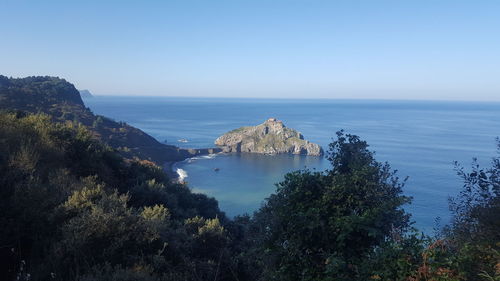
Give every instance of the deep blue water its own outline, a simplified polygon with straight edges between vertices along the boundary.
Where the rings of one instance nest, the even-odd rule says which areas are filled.
[[[486,166],[495,154],[495,137],[500,136],[500,103],[349,100],[281,100],[194,98],[126,97],[98,96],[90,99],[85,99],[85,103],[96,113],[126,122],[143,130],[160,141],[184,147],[213,147],[214,140],[220,135],[230,130],[243,126],[260,124],[270,117],[275,117],[283,121],[286,126],[299,130],[308,140],[321,144],[325,149],[337,130],[344,129],[349,133],[356,134],[367,141],[379,161],[388,161],[401,177],[410,176],[403,191],[414,198],[412,204],[405,208],[413,214],[417,227],[427,232],[433,228],[436,217],[441,217],[443,225],[449,220],[448,197],[458,193],[462,185],[454,170],[453,162],[458,161],[468,168],[474,156]],[[206,193],[219,201],[221,209],[231,216],[256,210],[267,196],[276,190],[274,184],[280,181],[286,172],[304,168],[322,170],[329,167],[328,161],[319,157],[293,156],[235,155],[222,155],[214,157],[201,157],[180,163],[176,166],[188,174],[186,180],[194,191]],[[179,142],[180,139],[187,139],[187,143]],[[214,168],[221,169],[215,173]]]

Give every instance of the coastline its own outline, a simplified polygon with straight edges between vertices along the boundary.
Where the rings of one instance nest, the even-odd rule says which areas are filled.
[[[177,182],[179,177],[179,176],[175,170],[174,172],[174,164],[179,162],[181,161],[168,161],[170,162],[165,162],[163,166],[163,170],[164,172],[171,181]]]
[[[184,152],[181,159],[174,161],[168,161],[163,164],[163,170],[168,177],[172,182],[179,182],[179,175],[175,169],[175,164],[179,163],[191,158],[208,155],[220,153],[224,151],[220,148],[203,148],[199,149],[179,149]]]

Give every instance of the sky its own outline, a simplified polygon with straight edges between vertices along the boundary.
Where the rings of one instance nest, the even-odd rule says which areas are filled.
[[[98,95],[179,96],[291,98],[392,99],[424,99],[500,101],[500,1],[463,0],[348,0],[344,1],[288,0],[218,0],[142,1],[136,0],[104,1],[0,0],[0,74],[15,77],[38,75],[59,76]]]

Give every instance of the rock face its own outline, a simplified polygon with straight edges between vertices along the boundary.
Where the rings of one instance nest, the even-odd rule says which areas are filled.
[[[318,156],[323,154],[322,148],[318,145],[310,142],[304,139],[303,135],[295,130],[286,127],[283,122],[274,118],[270,118],[262,124],[256,126],[242,127],[229,132],[216,139],[215,144],[222,148],[223,152],[243,152],[252,153],[275,154],[285,153]]]

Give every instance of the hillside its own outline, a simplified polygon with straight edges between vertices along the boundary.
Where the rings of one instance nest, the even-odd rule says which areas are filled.
[[[176,158],[191,152],[173,147],[160,147],[154,139],[136,128],[93,114],[85,107],[73,86],[62,79],[47,77],[32,77],[24,79],[10,79],[0,76],[0,105],[12,113],[0,112],[0,251],[0,280],[68,280],[89,281],[112,280],[157,281],[198,280],[230,281],[297,280],[310,281],[353,280],[358,281],[373,280],[424,281],[500,280],[500,223],[497,216],[500,211],[500,154],[492,158],[491,167],[480,166],[475,160],[471,170],[456,165],[457,172],[463,183],[459,195],[450,199],[450,209],[453,215],[451,224],[431,238],[416,230],[406,207],[412,200],[402,192],[406,182],[388,163],[378,162],[366,142],[359,137],[339,131],[329,145],[328,158],[330,168],[322,172],[306,169],[288,173],[253,215],[244,215],[229,219],[220,211],[216,199],[192,192],[186,185],[170,182],[161,169],[149,161],[122,158],[117,152],[139,157],[153,151],[145,148],[158,148],[160,160],[167,156],[166,149],[172,149]],[[282,129],[282,124],[268,125],[268,130],[300,139],[299,133]],[[137,150],[114,149],[97,139],[116,145],[138,144]],[[45,114],[27,114],[23,112],[40,112]],[[500,153],[500,139],[496,141]]]
[[[224,240],[222,223],[228,222],[223,213],[219,212],[217,201],[202,194],[193,193],[183,185],[170,182],[165,176],[162,169],[148,161],[125,160],[109,147],[98,142],[85,127],[70,123],[53,123],[47,115],[36,115],[20,116],[14,113],[0,113],[0,248],[0,280],[143,280],[137,276],[152,274],[153,268],[160,277],[162,271],[170,273],[164,280],[185,280],[196,267],[203,267],[196,274],[213,274],[217,267],[211,263],[214,254],[212,241]],[[206,242],[206,235],[195,236],[192,232],[198,232],[198,228],[216,236]],[[104,276],[112,269],[122,276],[116,279]],[[125,273],[130,275],[129,279],[122,277]],[[144,266],[143,270],[137,270],[139,265]]]
[[[200,154],[208,153],[210,150],[181,149],[175,146],[163,144],[141,130],[122,122],[117,122],[104,116],[94,115],[90,109],[85,106],[78,90],[70,83],[63,79],[46,76],[19,78],[10,78],[0,75],[0,110],[13,111],[21,111],[31,113],[44,113],[50,115],[53,121],[58,122],[73,121],[81,123],[94,133],[95,137],[120,152],[122,156],[130,159],[135,157],[152,161],[160,165],[170,162],[179,161]]]

